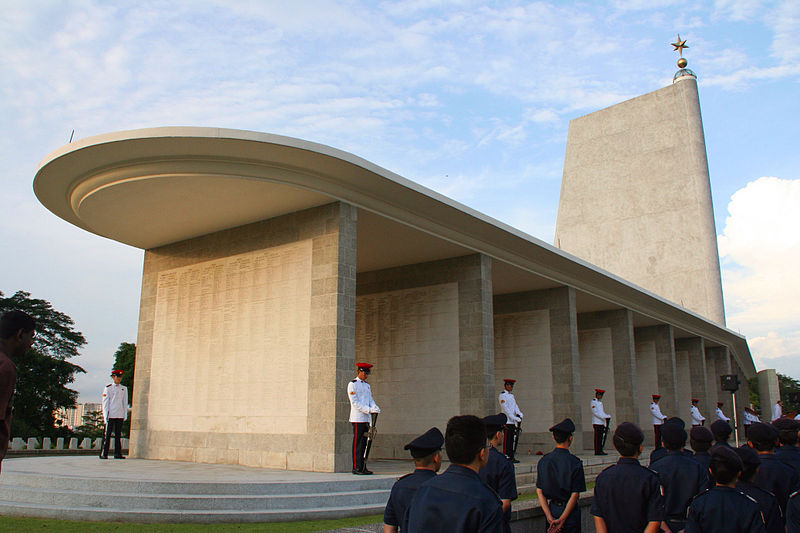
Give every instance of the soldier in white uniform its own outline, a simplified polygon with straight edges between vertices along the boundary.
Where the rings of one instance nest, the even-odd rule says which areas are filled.
[[[752,424],[756,422],[760,422],[760,419],[757,414],[753,408],[749,406],[744,406],[744,417],[743,421],[745,436],[747,436],[749,429]]]
[[[724,402],[717,402],[717,407],[715,412],[717,417],[717,419],[722,420],[726,422],[730,422],[731,419],[725,415],[723,411],[722,410],[723,405],[724,407]]]
[[[512,379],[504,379],[504,390],[499,395],[498,399],[502,412],[507,416],[507,422],[504,429],[503,453],[514,463],[520,462],[514,458],[515,450],[515,444],[518,437],[517,433],[523,417],[523,414],[519,408],[512,392],[516,380]]]
[[[352,473],[358,475],[368,475],[373,473],[366,468],[366,462],[364,457],[367,441],[366,433],[370,427],[372,413],[380,413],[380,409],[373,399],[370,386],[366,381],[373,365],[368,363],[357,363],[357,377],[348,384],[347,389],[348,396],[351,406],[349,420],[352,424],[354,432],[352,454],[353,452],[353,466]]]
[[[594,443],[595,455],[607,455],[603,450],[603,435],[608,423],[610,422],[611,416],[604,411],[602,400],[605,390],[601,389],[595,389],[595,398],[591,400],[592,422],[594,433]]]
[[[695,398],[691,399],[690,415],[692,426],[700,426],[704,425],[705,417],[703,417],[699,410],[697,406],[699,400]]]
[[[109,384],[104,388],[102,396],[102,408],[103,416],[106,428],[101,452],[100,459],[107,459],[110,446],[110,441],[112,430],[115,435],[114,443],[115,459],[125,459],[122,453],[121,436],[123,422],[127,419],[128,411],[128,388],[121,384],[123,370],[113,370],[111,374],[114,383]]]
[[[652,394],[652,401],[649,408],[652,416],[652,421],[654,429],[655,449],[662,448],[661,433],[661,427],[667,418],[665,415],[663,415],[658,404],[661,396],[657,394]]]
[[[772,421],[776,420],[782,417],[783,415],[782,409],[783,405],[783,402],[779,399],[773,407],[772,412]]]

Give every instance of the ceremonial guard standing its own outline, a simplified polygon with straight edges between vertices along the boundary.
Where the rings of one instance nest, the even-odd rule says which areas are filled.
[[[121,384],[122,375],[124,374],[124,370],[113,370],[111,373],[113,383],[109,384],[104,388],[102,396],[102,410],[106,429],[101,452],[100,459],[107,459],[110,446],[110,439],[113,430],[115,436],[114,443],[115,459],[125,459],[122,452],[121,437],[122,425],[128,414],[128,388]]]
[[[595,455],[608,455],[603,451],[604,435],[607,432],[611,417],[604,410],[602,400],[605,390],[601,389],[595,389],[595,397],[591,402],[592,422],[594,433],[594,447]]]
[[[699,400],[695,398],[691,399],[690,416],[692,426],[704,425],[705,417],[703,417],[699,410],[697,406]]]
[[[580,509],[577,504],[580,493],[586,490],[585,478],[582,461],[568,451],[573,441],[573,434],[576,428],[571,419],[567,418],[549,429],[556,443],[556,448],[539,460],[537,467],[537,495],[549,526],[559,528],[560,533],[581,533],[581,522]]]
[[[511,502],[518,497],[516,482],[515,471],[512,461],[497,449],[504,444],[504,430],[507,420],[506,414],[501,414],[486,416],[483,420],[486,426],[488,439],[491,445],[488,462],[478,473],[483,483],[496,492],[502,504],[504,519],[504,532],[510,533]]]
[[[393,485],[384,513],[384,533],[396,533],[403,521],[405,514],[418,487],[427,481],[435,477],[441,466],[441,450],[444,443],[444,437],[439,429],[434,427],[404,446],[404,450],[409,450],[414,459],[415,471],[402,477]]]
[[[730,418],[726,416],[722,410],[722,408],[724,404],[723,402],[717,402],[717,407],[715,413],[717,417],[717,419],[722,420],[726,422],[730,422]]]
[[[380,413],[380,409],[372,398],[371,389],[367,381],[373,365],[368,363],[357,363],[357,377],[348,384],[347,389],[348,396],[351,406],[349,421],[352,423],[354,432],[352,454],[353,452],[353,468],[352,473],[358,475],[368,475],[373,473],[366,468],[366,458],[364,457],[367,444],[366,434],[372,421],[371,414]]]
[[[783,415],[782,406],[783,408],[783,402],[779,399],[773,407],[772,412],[772,419],[773,421],[778,419],[782,417]]]
[[[655,449],[659,449],[662,445],[661,436],[661,429],[667,417],[663,415],[658,404],[661,396],[657,394],[652,394],[652,401],[649,408],[652,416],[652,422],[654,427]]]
[[[518,406],[512,391],[516,380],[512,379],[504,379],[504,391],[501,392],[498,399],[502,412],[506,415],[507,419],[505,429],[503,453],[514,463],[518,463],[514,456],[521,431],[521,423],[523,415]]]

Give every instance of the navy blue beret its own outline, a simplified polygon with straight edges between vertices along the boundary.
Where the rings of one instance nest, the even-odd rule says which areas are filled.
[[[410,450],[412,457],[417,458],[424,457],[436,451],[441,449],[444,443],[444,436],[438,428],[434,427],[404,446],[404,450]]]

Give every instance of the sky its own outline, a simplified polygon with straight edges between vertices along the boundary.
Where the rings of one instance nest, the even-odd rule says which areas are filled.
[[[136,342],[143,251],[80,230],[45,210],[32,192],[32,181],[41,160],[71,139],[128,129],[164,126],[208,126],[260,131],[315,141],[355,154],[547,242],[553,241],[569,120],[671,84],[678,56],[670,44],[680,35],[690,47],[683,54],[698,77],[722,270],[728,328],[747,336],[757,369],[771,368],[800,379],[800,278],[794,274],[800,253],[800,1],[721,0],[702,2],[647,0],[596,2],[478,2],[466,0],[350,1],[74,1],[0,0],[0,153],[3,202],[0,212],[0,290],[7,296],[23,289],[71,316],[88,342],[75,362],[87,371],[73,383],[82,401],[98,401],[120,342]]]

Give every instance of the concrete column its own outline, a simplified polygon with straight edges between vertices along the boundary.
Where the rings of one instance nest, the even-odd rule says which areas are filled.
[[[553,444],[547,428],[569,416],[578,428],[584,427],[581,408],[579,355],[575,290],[569,286],[546,290],[502,295],[494,298],[495,326],[495,390],[500,390],[506,369],[512,373],[507,376],[521,381],[514,395],[524,413],[537,413],[535,417],[526,418],[520,447],[547,449]],[[576,451],[583,448],[583,431],[576,431],[573,444]]]
[[[739,376],[740,386],[739,390],[735,394],[736,397],[738,422],[738,432],[740,444],[744,443],[746,438],[743,425],[744,407],[750,405],[750,384],[743,371],[735,361],[733,355],[729,352],[729,359],[732,369],[732,373],[735,373]]]
[[[375,456],[406,458],[409,454],[402,449],[405,443],[434,425],[443,429],[448,419],[456,414],[474,414],[482,416],[498,410],[496,397],[491,272],[491,259],[486,255],[475,254],[456,258],[360,273],[357,280],[356,351],[359,357],[376,365],[375,374],[369,378],[376,401],[381,407],[381,438],[375,442]]]
[[[734,373],[731,370],[729,352],[727,347],[722,346],[720,347],[712,347],[706,349],[707,362],[713,364],[713,373],[709,371],[709,389],[714,391],[716,396],[715,400],[724,403],[722,408],[724,413],[733,420],[733,406],[730,391],[724,391],[721,386],[721,376]],[[740,376],[740,381],[744,380],[744,376]]]
[[[686,421],[688,420],[690,401],[692,396],[691,387],[691,374],[689,366],[689,355],[687,351],[683,350],[678,350],[676,346],[675,354],[676,358],[676,376],[678,393],[677,400],[677,410],[675,415]]]
[[[780,393],[778,377],[775,369],[766,369],[758,372],[758,379],[759,393],[762,415],[762,421],[769,423],[772,419],[772,410],[774,405],[780,398]]]
[[[681,351],[686,352],[688,361],[690,384],[690,396],[699,400],[698,407],[702,415],[709,420],[713,420],[713,407],[709,405],[708,396],[707,392],[708,388],[704,341],[701,337],[692,337],[688,338],[675,339],[676,352]],[[688,426],[690,423],[689,412],[691,404],[688,400],[682,417],[686,421]]]
[[[645,362],[638,357],[648,350],[652,350],[655,361],[651,363],[656,375],[656,381],[655,390],[651,393],[659,393],[662,397],[658,405],[666,416],[677,416],[680,411],[678,399],[678,385],[673,333],[671,324],[638,328],[634,329],[637,355],[637,371],[641,372],[641,368]],[[647,404],[647,412],[641,411],[643,424],[647,425],[649,413],[649,395],[640,389],[640,401],[641,405]]]
[[[582,393],[587,411],[594,388],[606,388],[610,393],[603,400],[608,413],[609,407],[613,407],[612,418],[614,424],[628,421],[640,424],[638,409],[638,390],[636,380],[636,363],[634,343],[634,336],[631,311],[626,309],[578,314],[579,337],[582,332],[605,330],[610,342],[610,358],[603,363],[609,366],[613,374],[613,382],[608,386],[602,383],[587,387],[586,380],[582,379],[582,388],[591,389]],[[584,362],[592,361],[592,353],[584,353],[584,343],[582,338],[580,349],[581,353],[581,372],[583,376]],[[585,399],[588,391],[589,400]]]
[[[708,409],[712,416],[706,416],[710,420],[709,424],[717,419],[714,413],[716,407],[716,403],[721,397],[724,402],[724,398],[719,395],[720,382],[719,377],[720,373],[717,369],[717,362],[716,358],[709,348],[705,348],[704,355],[706,367],[707,381],[707,395]]]

